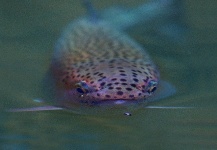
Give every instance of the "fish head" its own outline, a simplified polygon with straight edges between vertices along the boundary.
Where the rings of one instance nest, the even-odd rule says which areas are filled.
[[[75,98],[76,101],[88,103],[115,102],[126,101],[130,102],[134,101],[143,100],[147,98],[153,94],[157,88],[159,79],[159,73],[155,66],[150,63],[148,64],[135,62],[123,59],[113,59],[111,60],[105,60],[89,63],[88,64],[78,65],[76,69],[73,69],[73,76],[69,77],[72,79],[73,78],[73,85],[70,90],[72,94],[68,96],[73,102]]]

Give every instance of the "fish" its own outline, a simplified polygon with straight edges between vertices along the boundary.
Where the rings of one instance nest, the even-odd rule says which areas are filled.
[[[160,72],[145,48],[130,37],[122,30],[135,24],[135,18],[126,20],[126,16],[132,16],[134,13],[134,17],[141,18],[138,12],[133,11],[117,16],[106,20],[98,16],[90,1],[85,0],[84,3],[90,16],[79,18],[68,25],[58,40],[56,44],[48,73],[48,77],[52,84],[47,84],[46,88],[52,87],[52,95],[58,106],[45,106],[33,108],[14,109],[10,110],[14,112],[23,111],[33,111],[52,110],[71,109],[79,105],[94,106],[107,105],[111,106],[145,102],[169,96],[175,93],[175,88],[170,84],[160,79]],[[159,7],[162,2],[161,0],[160,3],[152,3],[152,9],[158,12],[156,16],[161,12],[164,12],[165,5],[162,6],[162,11],[159,11]],[[138,8],[140,13],[147,11],[147,4]],[[108,16],[108,14],[104,12],[104,16]],[[131,114],[127,112],[126,114],[130,116]],[[150,5],[148,10],[150,11]]]

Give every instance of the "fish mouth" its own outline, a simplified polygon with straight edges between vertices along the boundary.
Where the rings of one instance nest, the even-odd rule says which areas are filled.
[[[113,107],[118,106],[123,106],[136,105],[140,105],[140,104],[145,102],[145,99],[141,100],[131,99],[105,99],[107,100],[93,101],[80,101],[81,104],[83,104],[91,106],[109,106]]]

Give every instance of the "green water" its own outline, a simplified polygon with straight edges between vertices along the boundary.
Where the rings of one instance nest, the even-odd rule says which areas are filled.
[[[217,8],[216,10],[217,1],[213,0],[187,0],[183,1],[183,21],[187,27],[187,32],[183,41],[175,41],[153,30],[141,32],[139,28],[130,30],[129,34],[148,49],[150,54],[160,69],[162,78],[174,84],[177,89],[177,94],[163,100],[151,103],[151,105],[160,106],[192,106],[196,108],[192,109],[139,109],[130,118],[121,114],[104,116],[84,115],[80,115],[65,111],[29,112],[31,113],[10,113],[3,111],[8,108],[40,106],[31,99],[41,97],[40,87],[41,82],[48,68],[54,45],[64,26],[70,21],[77,17],[84,15],[85,11],[79,3],[79,1],[73,1],[67,0],[54,2],[51,0],[42,1],[26,0],[19,1],[13,0],[4,1],[0,0],[0,53],[1,61],[0,65],[1,69],[0,80],[1,85],[0,124],[0,149],[6,150],[21,149],[131,149],[217,149],[217,90],[216,86],[217,82],[217,64],[216,60],[217,52]],[[104,8],[116,4],[115,0],[102,2],[98,0],[93,0],[97,8]],[[132,7],[142,3],[142,0],[129,3],[127,0],[121,0],[118,2]]]

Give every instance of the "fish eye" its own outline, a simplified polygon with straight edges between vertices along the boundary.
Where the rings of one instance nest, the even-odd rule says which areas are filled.
[[[85,90],[79,87],[75,90],[78,90],[76,91],[82,94],[86,93],[85,92]]]
[[[80,94],[84,94],[89,93],[88,87],[89,88],[87,84],[85,83],[87,82],[81,81],[76,84],[77,89],[76,87],[77,92],[82,93]]]
[[[152,93],[156,91],[157,87],[157,82],[155,81],[150,81],[149,83],[147,92],[150,93]]]

